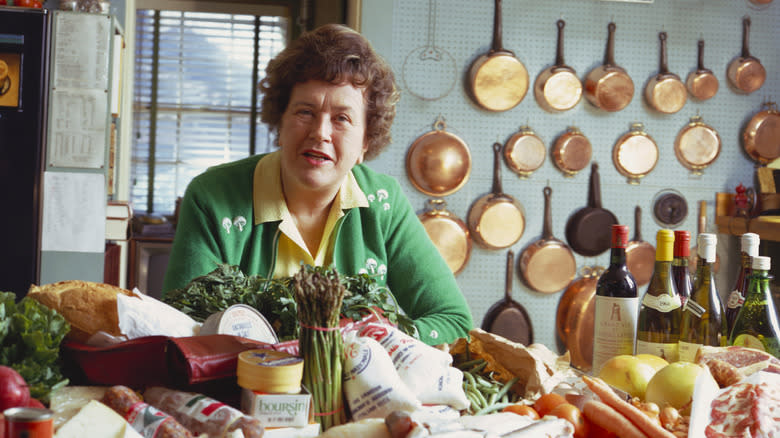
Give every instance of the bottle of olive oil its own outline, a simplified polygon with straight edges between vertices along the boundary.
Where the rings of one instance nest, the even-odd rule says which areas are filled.
[[[701,345],[716,346],[725,346],[727,341],[725,312],[717,289],[713,271],[716,255],[717,238],[715,234],[703,233],[697,237],[697,250],[698,254],[696,275],[692,293],[683,306],[682,311],[681,327],[679,344],[679,360],[693,362]]]
[[[678,361],[678,344],[680,332],[681,308],[682,303],[673,280],[671,269],[673,256],[674,233],[667,229],[662,229],[657,232],[656,239],[656,257],[653,274],[640,304],[637,328],[636,354],[650,353],[659,356],[670,362]]]
[[[763,256],[755,256],[752,263],[752,272],[745,301],[737,316],[729,341],[730,344],[760,349],[780,358],[780,327],[769,284],[773,277],[768,273],[771,266],[771,258]]]
[[[626,249],[629,231],[628,226],[624,225],[612,225],[611,229],[612,235],[610,265],[599,277],[596,287],[594,319],[593,355],[592,371],[594,376],[598,374],[604,362],[617,355],[632,355],[634,351],[638,308],[638,298],[635,279],[626,266]]]
[[[746,297],[747,289],[752,268],[752,258],[758,255],[760,240],[759,236],[754,233],[746,233],[741,236],[741,253],[739,269],[735,285],[727,298],[726,307],[727,329],[729,333],[733,329],[737,314],[743,305]]]

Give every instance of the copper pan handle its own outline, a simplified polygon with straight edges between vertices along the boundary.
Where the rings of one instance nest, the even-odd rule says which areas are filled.
[[[565,62],[564,63],[563,48],[563,31],[565,26],[565,22],[563,19],[559,19],[556,24],[557,24],[558,34],[557,38],[556,59],[556,66],[563,66]]]
[[[745,16],[743,19],[743,29],[742,52],[742,58],[748,58],[751,56],[749,50],[749,35],[751,23],[751,20],[749,16]]]
[[[666,47],[667,33],[665,32],[659,32],[660,48],[659,74],[665,75],[669,73],[668,65],[667,60],[667,51]]]
[[[506,279],[505,292],[505,298],[506,302],[511,302],[512,300],[511,294],[513,283],[514,252],[510,249],[507,253]]]
[[[615,65],[614,56],[614,36],[616,28],[616,24],[613,22],[608,23],[608,35],[606,48],[604,62],[605,65],[611,66]]]
[[[494,194],[503,194],[501,179],[501,150],[502,146],[499,142],[495,142],[492,147],[494,152],[494,162],[493,185],[492,190]]]
[[[495,0],[493,35],[492,46],[492,51],[503,51],[502,34],[502,0]]]
[[[641,222],[642,210],[641,208],[638,204],[635,208],[635,231],[634,238],[633,240],[637,242],[642,240],[641,231]]]
[[[542,238],[546,240],[550,240],[553,236],[552,230],[551,203],[551,198],[552,190],[548,185],[543,189],[544,199],[544,212],[543,225]]]
[[[598,170],[598,163],[594,162],[591,165],[591,170],[589,191],[588,198],[588,206],[595,208],[602,208],[600,188],[600,182]]]
[[[698,41],[697,70],[701,71],[705,70],[703,59],[704,45],[705,44],[703,38]]]

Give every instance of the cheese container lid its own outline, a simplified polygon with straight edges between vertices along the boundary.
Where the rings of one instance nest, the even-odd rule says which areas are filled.
[[[258,341],[273,344],[278,343],[278,337],[270,324],[262,314],[250,306],[243,304],[235,304],[220,312],[210,315],[203,323],[200,330],[200,335],[223,334],[239,336]]]
[[[245,350],[238,355],[237,374],[238,385],[249,390],[270,393],[299,393],[303,372],[303,359],[283,352],[265,349]]]

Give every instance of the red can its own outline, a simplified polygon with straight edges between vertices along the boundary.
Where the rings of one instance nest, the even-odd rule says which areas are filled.
[[[3,413],[5,420],[5,438],[53,438],[53,411],[42,408],[16,407],[7,409]]]

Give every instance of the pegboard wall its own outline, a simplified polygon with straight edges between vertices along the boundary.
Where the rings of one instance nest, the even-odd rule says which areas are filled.
[[[696,235],[699,200],[708,201],[708,231],[713,232],[715,192],[732,192],[739,183],[753,187],[755,163],[744,153],[740,139],[743,127],[764,101],[777,99],[780,88],[780,51],[776,48],[780,33],[780,1],[759,7],[746,0],[655,0],[652,4],[594,0],[503,0],[503,46],[515,54],[528,70],[531,87],[539,73],[555,63],[557,19],[565,19],[564,58],[581,79],[604,61],[608,22],[615,22],[615,60],[633,79],[635,90],[631,103],[618,113],[598,110],[583,97],[573,109],[558,113],[547,112],[537,104],[531,88],[519,105],[505,112],[489,112],[474,104],[466,92],[468,70],[473,61],[490,50],[493,32],[494,0],[363,0],[361,30],[393,67],[403,93],[393,130],[393,144],[369,165],[398,179],[418,212],[425,212],[428,196],[414,189],[405,172],[406,151],[416,138],[431,130],[438,116],[445,118],[448,130],[468,143],[472,157],[472,175],[460,190],[446,197],[447,209],[465,221],[471,204],[492,190],[493,160],[492,143],[503,143],[524,124],[533,129],[549,149],[544,164],[527,179],[521,179],[502,162],[502,191],[516,198],[525,208],[526,228],[521,240],[510,248],[517,259],[524,248],[542,236],[543,187],[551,186],[553,234],[565,242],[565,225],[570,215],[586,205],[590,167],[569,178],[557,169],[550,156],[550,145],[570,126],[578,127],[593,145],[593,161],[599,162],[602,203],[634,232],[634,208],[642,207],[642,238],[654,244],[659,225],[651,214],[654,199],[659,192],[674,188],[686,198],[688,217],[675,229],[685,229]],[[666,30],[668,67],[683,80],[696,68],[698,39],[705,39],[704,66],[711,69],[721,83],[716,97],[703,102],[690,98],[676,114],[661,114],[650,107],[642,96],[646,83],[658,73],[660,48],[658,34]],[[457,278],[478,327],[490,306],[504,297],[507,250],[487,250],[474,245],[468,264]],[[637,185],[629,185],[612,163],[612,146],[637,121],[659,146],[658,166]],[[717,160],[696,177],[678,162],[673,151],[676,136],[696,114],[719,133],[723,147]],[[513,298],[525,306],[532,320],[535,342],[555,346],[555,312],[562,292],[547,295],[534,292],[523,284],[515,267],[512,288]],[[741,54],[744,16],[753,20],[749,36],[750,53],[761,61],[768,74],[763,87],[750,95],[737,93],[727,82],[726,71],[729,62]],[[729,236],[719,235],[719,256],[726,262],[717,277],[722,296],[731,285],[734,245]],[[442,60],[425,66],[410,63],[408,55],[430,44],[446,53]],[[609,251],[595,257],[576,256],[578,266],[608,266]]]

